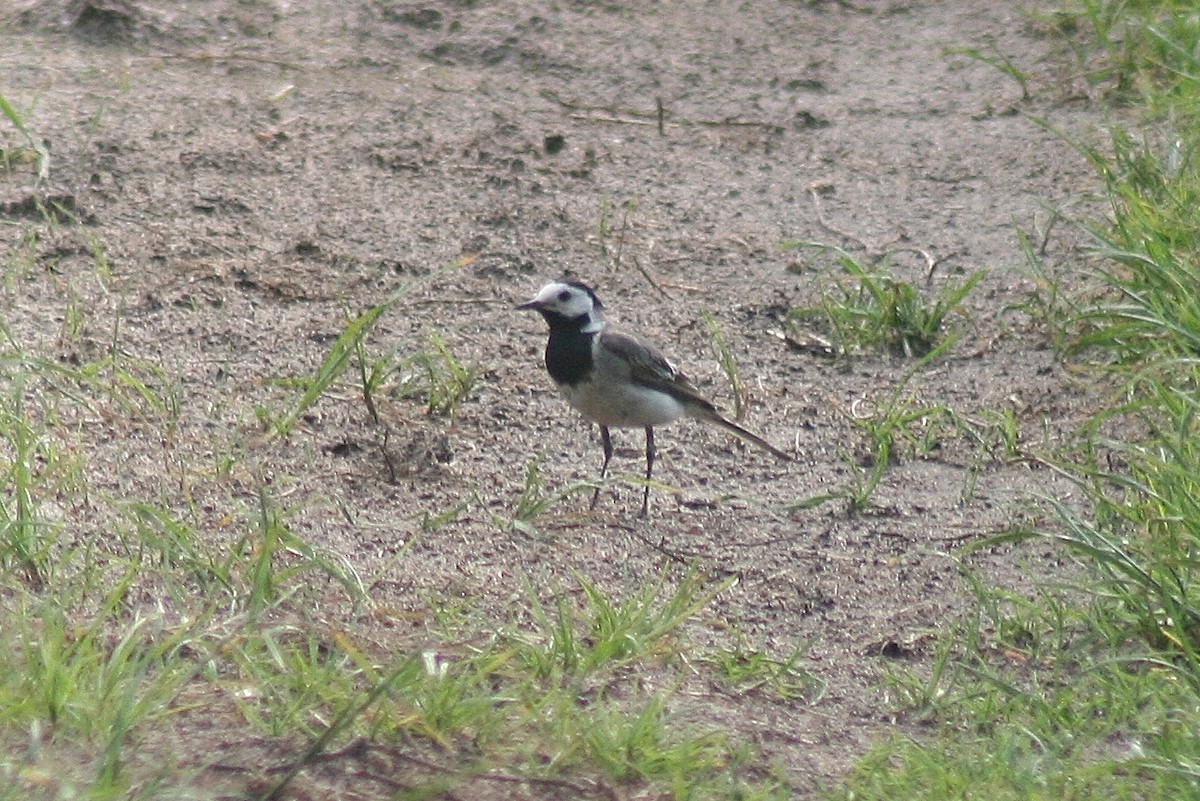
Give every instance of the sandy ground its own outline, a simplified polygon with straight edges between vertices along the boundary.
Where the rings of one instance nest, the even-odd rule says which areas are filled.
[[[74,420],[86,444],[91,493],[189,508],[214,537],[234,537],[222,515],[267,481],[306,542],[339,554],[371,581],[374,608],[421,614],[433,598],[470,599],[499,620],[521,619],[522,580],[547,588],[572,585],[572,570],[619,597],[694,559],[702,569],[739,578],[696,622],[694,636],[720,642],[733,624],[751,646],[782,657],[800,643],[821,691],[801,702],[697,690],[688,717],[726,724],[787,771],[800,795],[837,779],[873,741],[916,725],[895,715],[882,676],[896,663],[922,669],[933,633],[970,605],[955,550],[1020,520],[1030,491],[1060,492],[1046,469],[990,451],[956,429],[931,430],[924,454],[901,450],[863,514],[836,502],[788,511],[788,505],[846,489],[871,452],[853,417],[882,408],[912,362],[875,351],[832,360],[779,338],[788,309],[817,305],[838,270],[831,257],[780,247],[791,239],[842,246],[866,263],[887,255],[896,277],[933,292],[980,269],[988,272],[953,322],[966,333],[950,354],[909,382],[912,402],[946,407],[974,422],[1009,409],[1028,451],[1068,430],[1090,398],[1061,372],[1036,321],[1013,309],[1033,293],[1016,229],[1040,238],[1057,208],[1073,213],[1092,185],[1079,156],[1028,116],[1086,133],[1095,113],[1062,88],[1042,58],[1050,46],[1016,3],[968,2],[425,2],[21,2],[1,13],[0,88],[54,154],[48,184],[35,191],[30,165],[13,163],[0,177],[5,326],[27,352],[80,364],[106,351],[119,318],[121,351],[162,367],[180,400],[169,443],[159,427],[116,416]],[[542,368],[543,323],[510,307],[562,273],[591,282],[615,317],[657,343],[723,408],[733,407],[701,315],[710,312],[729,341],[750,394],[746,424],[798,457],[787,466],[693,422],[660,429],[658,478],[678,491],[655,490],[649,520],[636,519],[640,488],[615,482],[592,515],[577,494],[533,521],[539,536],[497,526],[493,515],[511,515],[535,457],[548,492],[594,477],[601,457],[598,437],[560,401]],[[347,383],[325,394],[286,439],[265,436],[253,409],[285,410],[297,393],[273,379],[312,376],[347,320],[405,282],[427,279],[381,320],[368,342],[376,355],[422,349],[433,330],[480,379],[452,418],[427,415],[420,401],[383,397],[380,426]],[[1031,549],[975,553],[967,562],[990,580],[1014,588],[1055,567],[1046,553]],[[946,49],[990,46],[1030,66],[1041,89],[1031,101],[1000,71]],[[352,624],[390,648],[409,647],[434,635],[385,625],[375,617]],[[617,475],[641,471],[641,433],[618,433]],[[234,762],[258,736],[220,733],[201,751]],[[1045,244],[1047,264],[1072,259],[1074,234],[1061,224]],[[36,196],[68,205],[79,221],[47,225],[30,199]],[[421,520],[461,505],[452,523],[424,531]],[[3,124],[0,145],[12,150],[20,140]],[[233,464],[218,480],[213,464],[225,454]],[[206,734],[182,722],[193,745]],[[105,527],[92,518],[74,536]],[[97,274],[97,245],[110,273]]]

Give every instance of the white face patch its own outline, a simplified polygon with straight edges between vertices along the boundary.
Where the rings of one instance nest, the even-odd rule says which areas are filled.
[[[559,282],[552,282],[545,285],[538,293],[535,300],[540,306],[548,311],[554,312],[568,318],[575,318],[586,315],[590,317],[594,309],[594,305],[590,296],[582,289]]]

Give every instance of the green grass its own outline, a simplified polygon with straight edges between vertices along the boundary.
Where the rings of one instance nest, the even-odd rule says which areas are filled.
[[[824,691],[824,685],[818,676],[800,667],[800,661],[806,653],[803,643],[797,644],[788,654],[777,657],[757,648],[750,647],[744,640],[740,639],[729,647],[715,649],[703,655],[703,660],[714,668],[729,691],[741,694],[762,691],[782,700],[812,702],[820,698]]]
[[[36,181],[39,185],[48,181],[50,165],[50,155],[47,146],[33,134],[27,124],[26,116],[18,111],[7,98],[0,94],[0,113],[20,134],[25,143],[24,150],[15,152],[7,150],[0,151],[0,162],[8,169],[13,162],[33,160],[35,164]]]
[[[857,514],[871,507],[873,497],[891,466],[901,458],[928,458],[952,441],[962,443],[976,452],[975,470],[986,461],[1018,458],[1021,450],[1015,419],[1008,410],[979,410],[975,418],[960,413],[943,404],[925,401],[919,389],[918,378],[927,365],[943,357],[955,340],[947,337],[935,348],[909,364],[893,386],[880,399],[864,398],[854,402],[842,414],[860,434],[856,449],[842,448],[837,452],[849,475],[845,485],[822,495],[802,499],[789,504],[787,508],[794,511],[836,501],[844,503],[848,514]],[[969,496],[970,488],[964,487],[964,497]]]
[[[1055,213],[1046,227],[1034,236],[1023,230],[1017,230],[1016,235],[1025,263],[1022,273],[1031,286],[1024,300],[1013,302],[1003,310],[1007,313],[1017,312],[1043,332],[1049,345],[1057,352],[1064,352],[1075,345],[1076,336],[1074,320],[1078,314],[1077,299],[1064,289],[1062,279],[1045,260],[1045,252],[1052,231],[1061,220],[1061,215]]]
[[[424,397],[428,414],[453,418],[461,404],[467,399],[480,374],[479,365],[463,365],[455,356],[443,337],[431,327],[426,330],[427,345],[410,354],[402,354],[395,349],[378,358],[370,355],[367,343],[370,333],[397,304],[419,286],[470,263],[474,257],[466,256],[421,279],[400,286],[381,302],[348,319],[346,325],[331,346],[312,376],[276,380],[279,385],[300,388],[300,395],[284,412],[277,412],[261,404],[255,411],[264,428],[276,435],[289,436],[306,413],[339,382],[354,363],[360,381],[358,389],[368,414],[375,423],[383,425],[376,399],[381,392],[387,391],[399,398]],[[389,389],[389,379],[396,385]]]
[[[800,322],[816,322],[824,325],[839,353],[847,354],[865,350],[883,350],[910,358],[922,358],[960,336],[961,329],[950,325],[952,319],[963,317],[962,302],[986,274],[981,270],[960,280],[949,280],[935,295],[923,290],[909,282],[897,279],[887,269],[886,261],[879,267],[865,264],[843,249],[819,243],[790,241],[783,244],[784,249],[832,253],[842,273],[832,276],[832,288],[826,291],[817,306],[796,308],[788,312],[787,323],[793,326]]]
[[[364,339],[386,313],[402,298],[414,288],[414,284],[405,284],[382,302],[353,317],[335,340],[313,376],[307,379],[293,382],[300,385],[303,391],[291,408],[281,415],[274,414],[264,407],[257,409],[258,417],[270,431],[283,436],[289,435],[303,415],[340,379],[349,367],[352,359],[357,355],[363,382],[362,388],[365,404],[374,418],[379,419],[372,399],[379,380],[372,374],[373,368],[366,365]]]
[[[210,773],[178,766],[195,756],[174,733],[198,720],[215,722],[229,742],[278,748],[270,772],[220,775],[244,782],[252,798],[288,798],[305,768],[370,750],[412,770],[398,777],[410,797],[503,792],[507,782],[541,784],[569,798],[585,787],[614,794],[681,798],[785,799],[788,783],[718,725],[700,725],[675,710],[701,676],[733,671],[788,698],[803,692],[807,678],[797,667],[799,652],[774,661],[743,646],[739,664],[718,668],[712,647],[701,649],[689,636],[731,581],[670,569],[644,585],[602,587],[585,577],[527,580],[508,610],[484,615],[457,589],[416,612],[430,621],[414,636],[402,633],[384,643],[352,622],[391,618],[375,579],[360,577],[347,557],[310,538],[310,516],[344,510],[257,455],[269,448],[296,448],[298,423],[319,403],[363,404],[374,422],[388,424],[384,402],[400,402],[403,370],[420,375],[417,398],[429,414],[452,416],[469,395],[480,368],[464,365],[441,334],[430,330],[417,346],[380,355],[370,335],[384,315],[403,302],[403,289],[362,314],[348,316],[342,333],[302,379],[263,386],[255,399],[221,398],[204,411],[206,441],[193,425],[196,401],[176,373],[130,349],[121,303],[88,305],[81,284],[59,276],[64,332],[82,356],[68,363],[24,343],[0,312],[0,620],[7,644],[0,658],[0,799],[201,797]],[[561,499],[594,486],[585,481],[556,496],[543,491],[536,460],[530,463],[524,492],[495,519],[500,529],[537,534],[535,526]],[[380,572],[401,565],[421,536],[494,503],[476,495],[438,512],[414,513],[410,539]],[[115,432],[133,431],[162,443],[162,466],[150,465],[141,481],[120,469],[132,451]],[[79,281],[109,281],[102,240],[93,233],[88,250],[96,267]],[[15,294],[40,274],[32,269],[7,289]],[[68,228],[78,222],[57,218],[44,224]]]
[[[576,587],[556,587],[551,605],[528,583],[525,590],[532,613],[525,623],[484,634],[463,615],[449,620],[447,632],[477,644],[470,649],[425,650],[384,669],[343,641],[313,643],[310,638],[263,633],[239,647],[257,692],[250,694],[254,717],[266,727],[308,728],[313,739],[303,762],[366,732],[383,749],[399,744],[427,743],[429,758],[444,769],[436,789],[467,788],[500,765],[505,776],[537,782],[583,776],[612,785],[658,787],[676,797],[783,798],[787,787],[748,761],[719,729],[682,724],[666,707],[689,673],[679,657],[689,649],[682,627],[731,582],[712,583],[690,570],[668,589],[668,576],[628,598],[615,599],[581,577]],[[665,678],[667,690],[644,698],[629,693],[637,675],[648,672]],[[312,728],[314,709],[331,725]],[[358,691],[347,676],[362,676],[368,684]],[[294,774],[289,774],[271,789],[278,793]]]
[[[1026,235],[1019,238],[1035,289],[1016,309],[1045,327],[1050,342],[1077,372],[1090,373],[1110,394],[1109,403],[1084,422],[1071,442],[1037,456],[1076,486],[1085,503],[1040,499],[1041,516],[976,548],[1032,540],[1052,546],[1073,568],[1029,598],[987,586],[969,570],[963,573],[976,592],[977,612],[939,640],[931,667],[919,670],[891,669],[888,679],[897,715],[917,717],[931,731],[927,738],[896,737],[878,746],[830,799],[1171,799],[1200,797],[1200,519],[1200,279],[1200,233],[1195,212],[1200,194],[1200,55],[1200,17],[1191,3],[1082,0],[1051,16],[1078,69],[1106,101],[1139,110],[1135,121],[1112,126],[1103,144],[1069,140],[1094,169],[1109,198],[1109,217],[1084,224],[1092,243],[1085,267],[1091,284],[1067,292],[1042,261],[1043,248]],[[1020,441],[1001,419],[998,442]],[[1019,69],[1003,58],[996,67]]]
[[[909,372],[879,408],[857,414],[851,413],[851,421],[864,436],[869,456],[864,460],[847,453],[843,458],[849,469],[851,480],[843,493],[849,512],[854,513],[864,510],[892,462],[901,455],[901,448],[916,456],[928,453],[944,423],[952,418],[951,410],[939,404],[924,404],[906,390],[913,372]]]
[[[595,488],[593,482],[577,482],[557,492],[546,491],[541,475],[541,455],[528,462],[525,471],[525,479],[522,490],[509,514],[505,515],[496,513],[491,514],[493,522],[500,531],[516,530],[536,539],[544,539],[544,534],[536,527],[536,520],[554,509],[558,504],[571,496]]]
[[[427,412],[431,415],[453,418],[461,404],[468,398],[481,373],[480,365],[464,365],[454,354],[444,338],[434,329],[428,328],[426,332],[427,346],[403,362],[400,367],[401,374],[394,392],[397,397],[406,398],[415,396],[424,398]]]
[[[984,41],[983,46],[957,47],[949,48],[945,51],[946,55],[960,55],[989,65],[1011,78],[1021,88],[1022,100],[1030,100],[1030,79],[1026,71],[1004,52],[998,49],[994,41]]]
[[[1115,128],[1107,155],[1094,147],[1080,147],[1105,179],[1113,207],[1114,225],[1093,227],[1094,251],[1100,262],[1097,273],[1103,291],[1075,313],[1081,334],[1073,344],[1074,351],[1095,353],[1132,367],[1166,358],[1192,359],[1200,355],[1200,308],[1195,301],[1200,294],[1200,280],[1193,260],[1200,251],[1200,233],[1195,225],[1194,210],[1200,199],[1200,180],[1195,162],[1197,142],[1172,129],[1164,134],[1170,141],[1156,143]]]
[[[735,356],[728,341],[716,320],[708,310],[702,310],[702,316],[704,320],[714,355],[729,385],[734,403],[734,420],[741,421],[745,419],[748,392],[739,372]]]
[[[486,616],[455,588],[430,597],[418,635],[380,641],[337,622],[389,611],[370,605],[372,589],[343,559],[305,538],[312,499],[293,495],[296,476],[272,474],[250,456],[245,427],[218,423],[199,465],[177,462],[169,445],[193,402],[175,371],[128,349],[120,309],[106,317],[64,277],[62,327],[68,343],[105,331],[76,364],[28,345],[0,314],[0,594],[0,799],[156,798],[188,794],[168,732],[191,717],[217,721],[229,737],[278,745],[282,766],[254,785],[257,798],[288,798],[302,769],[360,749],[407,767],[395,797],[501,795],[511,781],[552,788],[557,795],[702,799],[783,799],[795,794],[785,779],[720,724],[699,724],[686,714],[691,692],[762,693],[789,705],[820,697],[821,684],[802,667],[803,643],[781,654],[742,641],[701,647],[692,640],[729,584],[694,570],[670,570],[643,586],[602,586],[591,578],[529,576],[502,619]],[[1074,64],[1107,99],[1145,110],[1138,128],[1114,130],[1106,143],[1075,143],[1109,193],[1111,216],[1090,224],[1092,285],[1076,295],[1061,288],[1033,236],[1020,240],[1036,290],[1015,310],[1043,324],[1054,348],[1113,392],[1106,410],[1085,423],[1069,446],[1037,456],[1076,484],[1086,504],[1042,501],[1041,516],[984,545],[1034,540],[1067,562],[1060,579],[1028,597],[989,586],[963,566],[976,605],[917,667],[881,669],[894,714],[912,734],[883,739],[827,797],[850,799],[1179,799],[1200,795],[1200,448],[1196,198],[1200,195],[1196,17],[1190,4],[1087,1],[1056,16]],[[838,253],[838,282],[822,303],[793,317],[827,325],[842,352],[883,351],[914,360],[896,388],[856,422],[870,454],[840,497],[863,509],[898,451],[921,455],[942,436],[970,436],[981,452],[1020,459],[1030,448],[1011,413],[984,410],[971,418],[920,398],[909,381],[955,342],[977,274],[948,280],[935,292]],[[434,331],[411,351],[377,354],[369,335],[396,297],[352,317],[329,351],[286,391],[272,386],[258,416],[271,434],[288,435],[316,403],[361,402],[377,423],[408,369],[426,412],[453,417],[479,375]],[[97,439],[134,427],[164,441],[161,480],[148,490],[120,476],[121,447],[105,456]],[[528,532],[568,494],[546,494],[534,460],[519,498],[494,518],[498,528]],[[5,271],[6,300],[37,279],[38,226],[15,231]],[[979,50],[989,61],[1035,92],[1035,74],[990,49]],[[79,234],[101,283],[111,278],[101,238]],[[427,532],[475,510],[456,504],[417,522]],[[28,136],[26,118],[6,102],[0,112]],[[45,227],[78,225],[64,215],[48,213]],[[601,239],[621,238],[606,210]],[[350,402],[330,390],[351,384]]]

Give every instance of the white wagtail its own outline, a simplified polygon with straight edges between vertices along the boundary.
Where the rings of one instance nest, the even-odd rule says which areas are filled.
[[[606,320],[601,301],[589,286],[576,281],[564,280],[547,283],[532,300],[515,307],[520,310],[536,310],[549,325],[549,337],[545,353],[546,369],[569,404],[586,418],[599,425],[605,458],[599,477],[604,479],[613,451],[609,427],[644,427],[646,438],[646,484],[640,516],[647,516],[649,491],[655,452],[653,427],[685,417],[696,418],[720,426],[780,458],[791,461],[791,456],[721,415],[710,401],[702,396],[686,376],[653,347],[628,334],[613,329]],[[594,509],[601,489],[597,486],[590,505]]]

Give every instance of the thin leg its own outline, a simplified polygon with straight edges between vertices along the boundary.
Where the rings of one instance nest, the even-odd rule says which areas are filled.
[[[597,485],[589,508],[594,509],[597,503],[602,483],[606,475],[607,468],[613,452],[612,444],[608,428],[604,426],[600,426],[600,430],[604,455],[604,459],[599,478],[601,483]]]
[[[651,426],[645,426],[646,444],[646,483],[641,511],[639,516],[643,518],[648,517],[648,503],[653,464],[656,457],[653,430]]]

